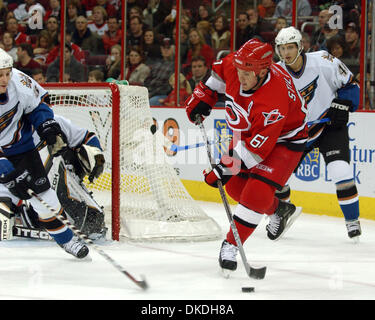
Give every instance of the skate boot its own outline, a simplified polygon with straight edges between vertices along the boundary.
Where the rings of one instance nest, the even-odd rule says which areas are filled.
[[[300,215],[302,208],[297,208],[291,203],[279,200],[279,205],[274,214],[269,216],[270,221],[266,227],[267,233],[268,238],[272,240],[276,240],[280,238],[290,227],[299,215]]]
[[[348,220],[346,221],[346,225],[348,233],[349,238],[356,240],[360,239],[358,238],[361,234],[361,228],[360,223],[358,219],[354,220]]]
[[[238,251],[238,250],[237,246],[233,245],[227,241],[225,240],[224,240],[221,247],[219,257],[219,264],[221,268],[226,270],[235,271],[237,267],[237,263],[236,258]]]
[[[87,246],[85,244],[74,238],[73,237],[70,241],[64,244],[60,245],[67,253],[69,253],[78,258],[81,259],[87,256],[89,252],[89,250]]]

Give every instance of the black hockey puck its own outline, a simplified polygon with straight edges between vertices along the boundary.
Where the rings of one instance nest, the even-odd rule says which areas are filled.
[[[254,292],[255,288],[253,287],[242,287],[242,292],[251,293],[249,292]]]

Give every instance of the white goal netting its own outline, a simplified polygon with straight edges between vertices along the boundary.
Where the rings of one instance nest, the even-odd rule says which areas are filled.
[[[150,129],[153,123],[149,105],[147,89],[143,87],[108,84],[99,85],[65,84],[58,87],[47,87],[50,97],[51,104],[55,113],[69,118],[73,123],[96,133],[104,150],[106,161],[105,170],[101,177],[93,184],[87,183],[88,188],[92,189],[104,206],[110,222],[114,239],[119,235],[135,240],[157,239],[164,240],[206,240],[215,239],[221,236],[221,231],[217,223],[206,214],[190,196],[178,177],[173,167],[166,162],[166,157],[163,146],[165,138],[158,132],[153,135]]]

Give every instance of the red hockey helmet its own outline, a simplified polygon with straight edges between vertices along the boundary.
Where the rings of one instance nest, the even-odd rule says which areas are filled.
[[[257,39],[251,39],[241,46],[239,50],[236,51],[233,57],[233,65],[237,68],[242,69],[248,71],[254,71],[257,76],[261,70],[268,68],[272,64],[273,54],[273,50],[271,45],[267,43],[262,42]]]

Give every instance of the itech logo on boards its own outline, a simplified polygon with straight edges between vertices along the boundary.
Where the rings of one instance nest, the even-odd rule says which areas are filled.
[[[316,148],[311,151],[311,152],[307,154],[300,165],[297,169],[295,173],[295,176],[301,180],[306,181],[313,181],[318,179],[320,175],[320,155],[319,150],[320,149]]]

